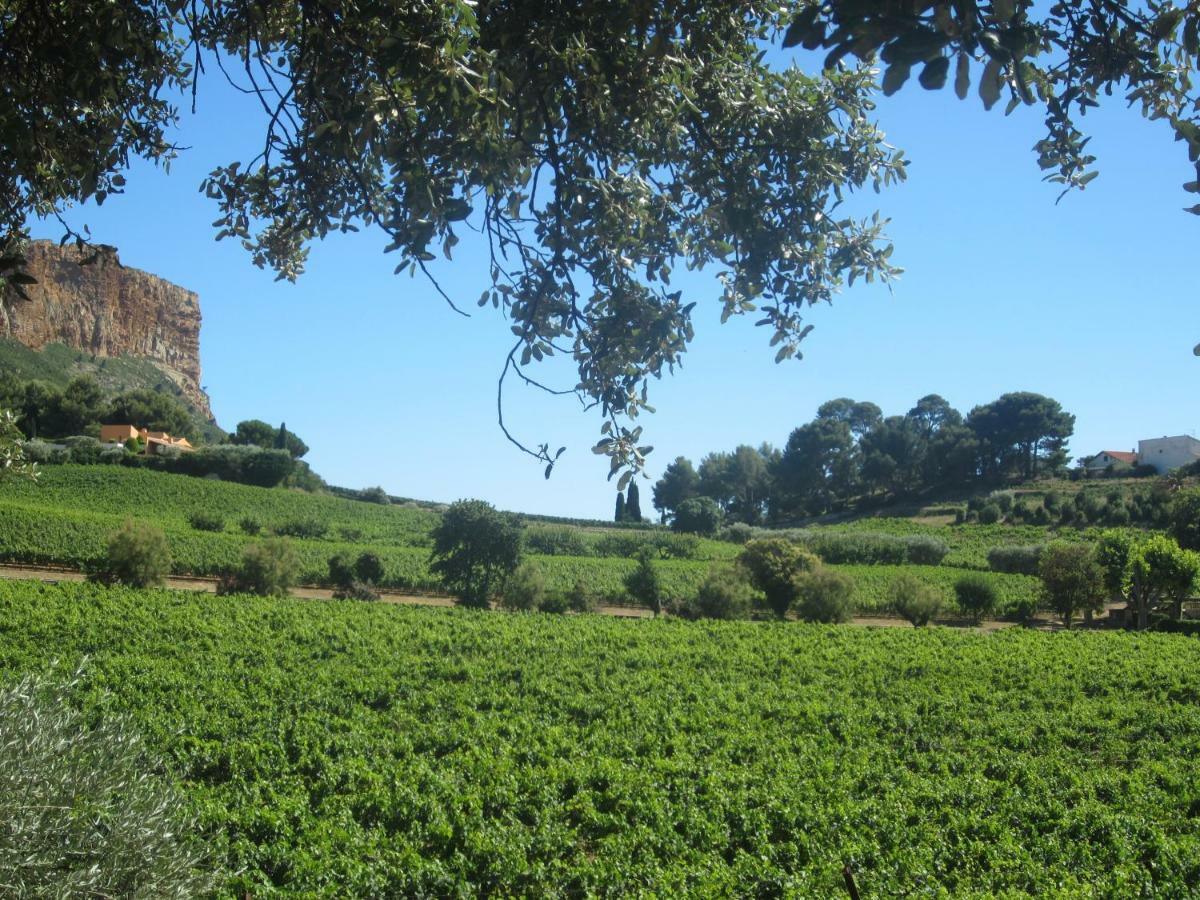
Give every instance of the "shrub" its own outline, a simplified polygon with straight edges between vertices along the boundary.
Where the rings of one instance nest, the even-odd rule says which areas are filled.
[[[796,611],[805,622],[838,623],[849,621],[852,617],[854,584],[853,578],[824,566],[797,576],[797,596]]]
[[[366,502],[384,505],[389,505],[391,501],[389,496],[385,490],[380,486],[363,489],[359,494],[359,499]]]
[[[933,587],[910,575],[900,575],[893,579],[889,587],[889,597],[891,608],[916,627],[925,626],[942,608],[942,597]]]
[[[1008,491],[998,491],[991,494],[989,498],[990,502],[998,507],[1003,513],[1007,513],[1013,508],[1014,502],[1014,496],[1012,492]]]
[[[595,610],[598,604],[595,596],[588,586],[586,582],[578,578],[566,596],[568,606],[571,611],[579,613],[591,612]]]
[[[246,593],[264,596],[287,596],[290,588],[294,582],[297,560],[291,546],[284,540],[274,538],[246,546],[239,568],[221,577],[217,593],[224,594]]]
[[[526,560],[506,580],[498,604],[501,608],[513,611],[533,611],[540,607],[546,596],[545,580],[539,566]]]
[[[337,532],[340,539],[348,543],[356,543],[362,541],[364,534],[363,529],[347,526],[340,526]]]
[[[1059,523],[1062,525],[1069,525],[1073,523],[1077,520],[1077,511],[1075,507],[1071,505],[1063,504],[1060,509],[1059,514]]]
[[[224,522],[223,518],[215,514],[203,511],[197,511],[189,514],[188,521],[192,528],[203,531],[212,532],[220,532],[224,530]]]
[[[690,533],[711,536],[715,534],[721,526],[723,515],[717,503],[709,497],[693,497],[682,502],[677,508],[671,524],[672,529],[678,532]]]
[[[86,436],[75,436],[65,438],[61,442],[66,448],[69,455],[70,462],[77,464],[89,465],[99,463],[103,446],[100,441],[95,438]]]
[[[694,596],[686,605],[683,612],[690,617],[732,620],[748,618],[754,601],[753,590],[744,571],[732,566],[725,565],[711,568]]]
[[[336,587],[348,586],[355,579],[354,565],[348,553],[342,552],[328,558],[328,572],[329,582]]]
[[[327,524],[315,519],[302,519],[283,523],[276,526],[272,529],[276,535],[306,539],[319,539],[324,537],[329,529]]]
[[[1060,495],[1055,491],[1051,490],[1046,492],[1043,497],[1043,505],[1046,510],[1050,512],[1056,512],[1062,505]]]
[[[1033,516],[1033,523],[1040,526],[1048,526],[1051,520],[1049,511],[1044,506],[1040,506],[1035,509]]]
[[[380,595],[373,584],[356,579],[352,579],[348,584],[340,587],[334,591],[332,595],[334,599],[345,600],[374,601],[379,599]]]
[[[354,573],[358,580],[371,584],[381,584],[385,574],[383,564],[379,556],[371,552],[362,552],[354,563]]]
[[[645,548],[638,554],[638,566],[624,577],[624,587],[629,596],[637,603],[652,609],[656,616],[661,613],[664,599],[663,586],[658,572],[652,562],[651,553]]]
[[[1126,526],[1130,523],[1131,519],[1130,513],[1126,507],[1122,506],[1108,506],[1104,519],[1106,524],[1117,526]]]
[[[1027,500],[1021,499],[1015,502],[1012,507],[1011,515],[1014,520],[1025,521],[1031,517],[1032,513],[1032,508]]]
[[[570,610],[570,600],[568,594],[561,591],[548,591],[544,596],[538,608],[540,612],[551,614],[564,614]]]
[[[881,564],[902,565],[908,560],[908,546],[905,539],[894,535],[857,532],[835,532],[813,531],[800,536],[800,541],[824,562],[834,564],[857,564],[876,565]]]
[[[142,588],[164,584],[172,563],[167,540],[162,530],[145,523],[126,521],[122,527],[108,537],[105,557],[98,569],[91,574],[92,579],[109,584],[121,584]]]
[[[1014,602],[1007,608],[1006,612],[1020,623],[1025,624],[1032,622],[1037,612],[1038,606],[1037,601],[1032,595],[1027,595]]]
[[[242,518],[239,522],[239,527],[242,532],[247,535],[254,536],[260,534],[262,530],[262,525],[260,521],[253,517],[248,516]]]
[[[560,526],[556,527],[536,526],[525,529],[524,535],[524,546],[528,552],[545,555],[564,556],[584,556],[589,554],[589,547],[582,534],[578,529]]]
[[[722,529],[719,535],[719,539],[725,542],[743,545],[753,538],[755,532],[752,526],[740,522],[736,522],[729,525]]]
[[[1002,512],[999,506],[994,503],[987,503],[978,510],[978,520],[980,524],[989,525],[998,523],[1002,516]]]
[[[962,613],[977,621],[994,612],[998,602],[998,592],[993,582],[982,573],[966,573],[958,579],[954,586],[957,603]]]
[[[942,541],[931,536],[921,535],[916,535],[905,538],[907,553],[907,561],[914,565],[939,565],[949,551],[949,547]]]
[[[752,584],[765,595],[766,605],[781,619],[795,602],[797,594],[797,575],[817,569],[820,561],[813,553],[783,538],[769,538],[750,541],[738,555],[738,560],[748,573]]]
[[[94,723],[79,711],[82,677],[79,672],[64,682],[29,676],[0,693],[0,864],[6,897],[147,897],[184,898],[208,895],[217,888],[215,876],[204,872],[205,856],[187,837],[199,829],[186,801],[164,775],[163,764],[150,756],[129,718],[108,708]]]
[[[993,571],[1012,574],[1022,574],[1036,576],[1038,572],[1038,564],[1045,545],[1012,545],[995,547],[988,551],[987,556],[989,567]]]

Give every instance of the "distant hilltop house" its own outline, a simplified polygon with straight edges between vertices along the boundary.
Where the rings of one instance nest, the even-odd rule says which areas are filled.
[[[195,449],[186,438],[172,436],[166,432],[150,431],[145,428],[137,428],[131,425],[122,424],[118,425],[102,425],[100,431],[100,441],[107,443],[124,444],[130,440],[137,440],[144,444],[146,454],[150,455],[160,452],[165,448],[174,448],[181,451],[189,452]]]
[[[1138,464],[1153,466],[1158,473],[1162,474],[1200,459],[1200,440],[1188,435],[1139,440],[1138,449]]]
[[[1200,459],[1200,439],[1187,435],[1139,440],[1137,452],[1106,450],[1083,460],[1083,468],[1088,475],[1100,474],[1115,468],[1127,466],[1150,466],[1160,475],[1189,464]]]
[[[1137,465],[1137,454],[1133,452],[1105,450],[1085,460],[1084,469],[1090,474],[1105,471],[1110,466],[1118,466],[1124,464],[1131,466]]]

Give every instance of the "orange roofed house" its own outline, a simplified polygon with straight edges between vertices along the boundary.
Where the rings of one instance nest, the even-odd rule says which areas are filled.
[[[137,428],[131,425],[122,424],[120,425],[102,425],[100,431],[100,441],[108,443],[118,443],[123,444],[130,440],[139,440],[145,444],[145,454],[154,454],[166,447],[173,447],[186,453],[195,449],[186,438],[176,438],[165,432],[149,431],[145,428]]]

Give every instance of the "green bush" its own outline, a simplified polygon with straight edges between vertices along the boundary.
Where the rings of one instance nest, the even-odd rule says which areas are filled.
[[[1013,509],[1014,501],[1014,496],[1012,492],[1008,491],[997,491],[990,495],[989,500],[992,504],[996,505],[1002,512],[1007,514]]]
[[[361,501],[384,505],[390,505],[390,498],[386,491],[380,486],[366,488],[359,492],[359,498]]]
[[[358,580],[371,584],[379,584],[383,582],[385,574],[383,563],[378,555],[368,551],[360,554],[354,564],[354,573]]]
[[[958,606],[962,613],[977,621],[994,612],[998,603],[998,593],[996,587],[988,577],[982,573],[966,573],[956,581],[954,588]]]
[[[749,617],[754,600],[754,593],[744,571],[734,566],[722,565],[711,568],[695,594],[684,606],[680,613],[690,618],[733,619],[744,619]]]
[[[579,613],[594,612],[598,605],[597,598],[586,582],[582,579],[577,579],[570,590],[566,594],[567,605],[571,611]]]
[[[256,517],[247,516],[240,519],[239,524],[240,529],[245,535],[255,536],[261,533],[263,527],[260,521]]]
[[[1040,558],[1045,548],[1044,544],[1036,545],[1014,545],[995,547],[990,549],[987,554],[989,568],[993,571],[1014,574],[1037,575]]]
[[[1052,512],[1059,510],[1062,505],[1061,500],[1061,496],[1055,491],[1051,490],[1046,492],[1043,497],[1043,506],[1047,511]]]
[[[145,523],[126,521],[120,529],[109,536],[104,559],[91,574],[92,579],[109,584],[121,584],[142,588],[163,584],[171,569],[172,559],[166,538],[162,530]]]
[[[942,541],[931,536],[921,535],[913,535],[905,538],[907,554],[907,562],[914,565],[939,565],[949,551],[949,547]]]
[[[162,764],[151,757],[127,716],[108,710],[94,722],[78,711],[82,679],[79,673],[63,683],[29,676],[0,693],[0,891],[7,897],[91,897],[188,898],[207,895],[218,886],[214,874],[205,871],[207,859],[194,837],[199,827],[182,796],[164,775]]]
[[[942,607],[942,598],[936,589],[912,575],[898,575],[889,586],[889,600],[892,610],[917,627],[925,626],[935,617]]]
[[[276,525],[273,529],[275,535],[305,539],[321,539],[328,533],[328,524],[318,519],[298,519]]]
[[[738,560],[748,573],[751,582],[765,597],[766,605],[776,616],[783,618],[796,601],[798,575],[818,568],[820,561],[816,555],[784,538],[775,537],[750,541],[739,554]]]
[[[978,512],[978,520],[980,524],[989,525],[998,523],[1002,517],[1002,512],[1000,507],[995,503],[987,503],[980,508]]]
[[[854,580],[847,575],[825,567],[819,567],[813,571],[803,573],[797,577],[797,593],[796,610],[801,619],[808,622],[831,623],[849,622],[853,613]]]
[[[220,532],[224,530],[225,523],[223,518],[216,514],[204,511],[196,511],[189,515],[188,520],[191,527],[197,530],[211,532]]]
[[[1182,548],[1200,551],[1200,488],[1194,488],[1179,493],[1170,504],[1170,532]]]
[[[626,593],[635,603],[650,608],[656,616],[662,611],[665,597],[661,576],[652,561],[652,553],[645,547],[637,556],[637,567],[626,575],[623,582]]]
[[[547,591],[543,597],[538,608],[542,613],[557,614],[563,614],[569,611],[571,607],[568,594],[559,590],[554,591]]]
[[[527,561],[520,564],[505,581],[498,603],[501,608],[512,611],[533,611],[539,609],[546,597],[546,586],[544,577],[539,567],[534,563]]]
[[[744,523],[739,522],[735,522],[723,528],[719,534],[719,539],[725,542],[743,545],[753,538],[755,532],[753,527]]]
[[[218,593],[225,594],[247,593],[263,596],[286,596],[294,582],[297,563],[295,553],[287,541],[275,538],[246,546],[240,565],[236,570],[222,574],[218,587]]]

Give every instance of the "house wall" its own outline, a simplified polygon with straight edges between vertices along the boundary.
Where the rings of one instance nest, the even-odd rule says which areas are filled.
[[[1139,441],[1138,459],[1140,464],[1154,466],[1158,473],[1162,474],[1190,463],[1200,458],[1200,441],[1186,435]]]

